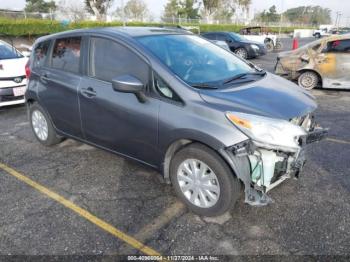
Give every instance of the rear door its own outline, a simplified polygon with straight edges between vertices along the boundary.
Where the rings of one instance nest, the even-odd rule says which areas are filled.
[[[159,100],[149,97],[145,103],[139,102],[135,94],[118,92],[113,89],[111,82],[112,78],[124,75],[130,75],[137,78],[144,84],[146,94],[150,83],[150,67],[140,56],[121,42],[109,39],[98,37],[91,37],[89,43],[90,48],[88,76],[83,78],[79,91],[79,96],[82,125],[85,139],[90,142],[114,151],[137,159],[151,164],[155,164],[159,158],[158,145],[158,122]]]
[[[323,79],[323,87],[328,88],[350,88],[350,39],[343,40],[335,40],[327,42],[321,53],[317,55],[316,60],[316,66],[318,70],[321,74]]]
[[[65,133],[75,137],[82,137],[81,126],[78,103],[78,87],[82,79],[81,72],[81,57],[82,37],[78,36],[79,37],[68,37],[56,39],[53,44],[51,55],[48,62],[48,66],[41,69],[39,79],[40,83],[38,93],[40,101],[48,112],[56,128]]]

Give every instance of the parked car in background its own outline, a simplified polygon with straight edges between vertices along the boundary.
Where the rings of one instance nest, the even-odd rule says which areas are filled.
[[[283,46],[281,42],[278,38],[276,34],[271,33],[269,29],[265,27],[256,26],[254,27],[250,27],[242,28],[239,33],[241,35],[245,38],[265,45],[268,51],[270,52],[274,50],[281,50]]]
[[[229,46],[228,45],[225,41],[212,40],[210,41],[217,45],[229,51],[231,51]]]
[[[13,46],[5,42],[0,40],[0,107],[10,105],[21,104],[25,102],[24,96],[26,88],[26,79],[25,66],[28,60],[29,59],[20,52]]]
[[[214,41],[222,41],[226,42],[232,52],[241,57],[245,59],[254,58],[265,55],[267,53],[266,48],[263,44],[249,40],[237,34],[230,32],[209,32],[201,34],[203,37]]]
[[[325,88],[342,88],[346,89],[350,88],[350,34],[346,34],[344,35],[335,35],[315,41],[292,51],[284,52],[279,53],[275,69],[275,73],[292,80],[298,81],[300,86],[306,89],[312,89],[318,86]]]
[[[298,176],[304,164],[307,144],[322,139],[327,132],[318,127],[312,115],[317,106],[314,97],[291,82],[262,70],[207,40],[182,30],[158,28],[121,27],[77,30],[41,37],[36,41],[30,61],[28,89],[26,95],[30,123],[34,134],[39,142],[47,146],[57,144],[65,137],[76,139],[148,165],[161,171],[166,182],[172,184],[177,195],[194,213],[207,216],[219,215],[231,208],[241,195],[241,183],[245,188],[245,201],[252,205],[266,205],[272,201],[265,193],[290,177]]]

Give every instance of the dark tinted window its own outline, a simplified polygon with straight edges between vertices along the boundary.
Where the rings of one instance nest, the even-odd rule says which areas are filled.
[[[46,41],[38,44],[34,51],[34,58],[33,67],[41,67],[43,66],[48,53],[49,48],[50,44],[50,41]]]
[[[56,39],[54,47],[52,57],[52,67],[55,68],[70,72],[77,73],[79,72],[80,56],[81,41],[81,37],[73,37],[69,38]]]
[[[204,34],[203,36],[208,39],[212,40],[216,40],[216,34],[208,33],[209,34]]]
[[[133,52],[124,46],[115,42],[111,40],[100,38],[91,38],[90,65],[90,76],[95,77],[102,80],[110,82],[112,78],[123,75],[131,75],[137,78],[146,85],[148,80],[149,70],[148,65],[139,57]]]
[[[327,52],[343,52],[349,53],[350,51],[350,40],[336,40],[327,43]]]
[[[220,41],[225,41],[229,38],[224,34],[217,34],[217,38],[216,39]]]
[[[0,42],[0,59],[12,59],[19,58],[23,57],[15,48],[11,46]]]

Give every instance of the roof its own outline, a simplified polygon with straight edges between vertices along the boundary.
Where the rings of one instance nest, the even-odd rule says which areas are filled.
[[[121,27],[103,27],[95,28],[79,29],[66,31],[42,37],[38,39],[39,41],[47,39],[55,38],[59,37],[72,36],[76,34],[92,33],[104,33],[107,35],[118,35],[126,37],[130,37],[132,38],[140,36],[157,35],[182,34],[192,34],[191,32],[184,29],[180,27],[125,27],[119,26]]]

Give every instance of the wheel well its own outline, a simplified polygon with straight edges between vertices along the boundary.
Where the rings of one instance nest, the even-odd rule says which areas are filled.
[[[179,150],[190,145],[191,144],[196,143],[201,144],[209,148],[215,152],[222,158],[224,162],[226,162],[228,166],[236,177],[235,173],[230,164],[222,155],[219,151],[206,144],[199,141],[187,139],[179,139],[171,144],[168,148],[165,155],[163,163],[162,172],[163,170],[163,176],[167,184],[171,184],[170,177],[170,164],[173,157]]]
[[[298,71],[299,74],[298,79],[299,77],[302,73],[306,72],[310,71],[308,72],[312,72],[315,73],[318,77],[320,85],[321,83],[321,88],[323,85],[322,78],[320,74],[316,71],[311,69],[303,69]]]
[[[179,139],[171,144],[168,148],[165,155],[163,163],[163,169],[162,167],[163,173],[164,178],[166,182],[166,183],[170,184],[169,172],[171,159],[172,159],[176,152],[187,145],[192,143],[195,142],[195,141],[187,139]]]
[[[28,105],[31,105],[35,103],[36,101],[34,99],[30,98],[26,101]]]

